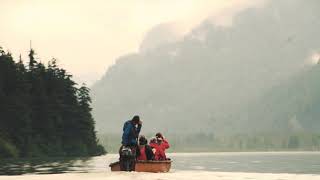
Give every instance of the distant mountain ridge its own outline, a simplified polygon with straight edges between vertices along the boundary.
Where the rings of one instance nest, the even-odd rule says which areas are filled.
[[[249,120],[253,121],[248,123],[252,124],[254,119],[259,119],[260,126],[264,127],[266,129],[272,129],[275,131],[280,131],[292,133],[311,132],[315,133],[319,131],[320,127],[320,92],[320,86],[319,82],[320,78],[320,66],[319,64],[311,68],[303,70],[303,71],[282,84],[273,88],[255,103],[250,107],[251,111]]]
[[[257,112],[264,108],[264,104],[259,107],[258,100],[268,100],[268,94],[272,94],[273,88],[289,80],[301,72],[303,68],[313,68],[306,66],[307,60],[313,51],[320,50],[320,36],[316,35],[320,25],[320,13],[317,9],[320,5],[319,1],[288,0],[278,1],[272,0],[263,9],[249,9],[239,14],[235,19],[231,27],[221,27],[215,26],[208,22],[204,22],[178,42],[169,42],[143,52],[124,56],[118,59],[115,65],[109,68],[105,76],[92,87],[93,103],[93,113],[99,132],[120,132],[123,121],[136,114],[140,114],[145,121],[144,131],[149,132],[159,131],[168,132],[207,132],[226,133],[247,132],[255,128],[260,131],[268,131],[273,129],[275,119],[282,119],[279,111],[268,118],[256,119],[258,115],[252,112],[252,105],[257,106]],[[251,127],[246,123],[252,123],[256,127]],[[283,125],[279,130],[288,128]],[[280,106],[281,102],[275,102]],[[292,120],[293,124],[298,121]],[[304,128],[309,128],[307,124]]]

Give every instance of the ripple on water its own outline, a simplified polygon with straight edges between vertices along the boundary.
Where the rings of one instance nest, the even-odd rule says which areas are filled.
[[[310,174],[320,174],[320,153],[283,153],[285,152],[277,153],[274,152],[270,153],[199,153],[168,154],[169,157],[173,159],[172,167],[172,171],[184,171],[188,170],[201,171],[222,171],[229,172],[272,173],[287,173]],[[118,154],[111,154],[113,155],[102,156],[91,158],[57,159],[41,159],[0,161],[0,174],[4,175],[9,174],[33,174],[42,173],[55,174],[72,172],[73,173],[101,173],[110,172],[110,168],[108,166],[110,163],[118,160]]]

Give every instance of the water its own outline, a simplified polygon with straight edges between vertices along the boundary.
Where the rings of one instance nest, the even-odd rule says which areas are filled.
[[[320,152],[270,152],[266,153],[183,153],[169,154],[173,161],[171,172],[189,171],[210,172],[232,172],[265,173],[269,173],[304,174],[316,174],[320,175]],[[45,159],[5,160],[0,162],[0,175],[19,175],[42,174],[58,174],[65,173],[69,174],[74,173],[110,173],[110,169],[107,165],[117,160],[117,155],[111,153],[110,155],[88,158],[58,159]]]
[[[320,152],[309,153],[311,152],[290,152],[292,153],[284,152],[281,153],[277,152],[272,153],[227,153],[193,154],[178,154],[174,156],[175,161],[174,168],[181,170],[195,170],[212,171],[235,172],[243,172],[266,173],[282,173],[305,174],[320,174]]]

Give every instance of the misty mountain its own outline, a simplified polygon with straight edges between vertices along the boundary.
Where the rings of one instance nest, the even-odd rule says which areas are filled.
[[[167,132],[204,132],[227,133],[246,132],[253,129],[269,131],[276,121],[281,121],[283,116],[281,106],[291,105],[285,93],[279,93],[294,85],[292,78],[301,73],[302,69],[311,69],[310,60],[312,53],[320,50],[318,31],[320,27],[320,20],[319,1],[288,0],[278,1],[273,0],[268,2],[263,8],[246,9],[234,18],[232,26],[224,27],[214,25],[209,19],[204,22],[178,41],[158,41],[157,33],[149,33],[142,52],[123,56],[116,60],[116,64],[109,68],[103,78],[92,87],[93,103],[93,112],[99,132],[120,132],[124,121],[130,118],[135,114],[139,114],[144,120],[144,132],[150,132],[160,131]],[[293,114],[292,124],[298,125],[304,113]],[[157,32],[164,31],[160,35],[170,34],[171,30],[165,30],[165,26],[161,26],[158,30],[156,26],[151,32]],[[311,128],[314,116],[308,116],[304,128]],[[272,106],[277,103],[265,118],[263,111],[266,105]],[[303,103],[307,100],[302,96],[293,103]],[[160,44],[160,46],[151,45],[152,39],[156,40],[155,44]],[[261,113],[252,113],[253,110]],[[282,128],[287,128],[283,124]],[[262,103],[258,101],[267,101]]]
[[[248,118],[251,122],[247,122],[251,124],[257,124],[252,120],[259,119],[260,126],[265,128],[258,131],[269,129],[273,129],[275,131],[281,131],[293,133],[302,132],[315,132],[319,131],[320,125],[319,116],[320,118],[320,86],[319,82],[320,78],[320,67],[319,64],[309,69],[305,69],[300,73],[292,77],[287,81],[280,85],[271,88],[270,91],[253,103],[249,109],[251,109]]]
[[[141,42],[139,50],[143,53],[154,49],[162,46],[166,46],[168,44],[178,41],[179,37],[179,35],[176,29],[176,24],[174,23],[164,23],[156,26],[150,30],[149,31],[145,36],[142,42]]]

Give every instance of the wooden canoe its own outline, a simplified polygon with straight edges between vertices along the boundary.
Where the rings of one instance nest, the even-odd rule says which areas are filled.
[[[151,172],[155,173],[164,172],[169,172],[169,169],[170,171],[172,161],[171,160],[167,160],[165,161],[137,161],[135,167],[135,171],[138,172]],[[119,160],[118,162],[112,163],[108,166],[111,167],[111,171],[120,171],[120,165]]]

